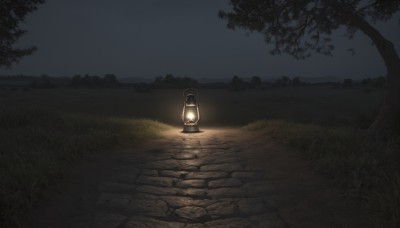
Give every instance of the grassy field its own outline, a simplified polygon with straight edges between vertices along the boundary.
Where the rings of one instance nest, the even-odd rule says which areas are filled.
[[[267,90],[251,90],[236,92],[214,89],[199,90],[199,101],[201,116],[201,124],[206,126],[225,125],[243,125],[258,120],[268,118],[277,118],[291,121],[323,124],[348,125],[372,115],[378,105],[383,94],[383,90],[377,90],[366,93],[361,89],[336,89],[325,86],[312,86],[308,87],[291,87],[275,88]],[[183,102],[182,90],[154,90],[149,93],[137,93],[132,89],[124,88],[122,89],[81,89],[33,90],[25,92],[0,91],[0,102],[8,107],[14,106],[37,107],[64,112],[82,113],[94,116],[138,118],[148,118],[174,125],[181,125],[180,117]]]
[[[39,200],[45,196],[49,186],[53,185],[56,180],[60,180],[68,165],[86,155],[113,150],[118,147],[153,138],[159,137],[161,131],[167,129],[167,125],[154,121],[142,119],[133,119],[106,117],[93,117],[81,114],[73,114],[30,108],[7,108],[3,106],[0,113],[0,227],[19,227],[19,217]]]
[[[149,93],[138,93],[129,88],[111,89],[64,89],[17,91],[0,91],[0,220],[18,223],[18,215],[30,207],[46,194],[45,190],[58,176],[62,175],[65,164],[88,153],[94,153],[99,150],[110,151],[126,143],[156,137],[160,131],[167,128],[162,122],[172,125],[181,125],[180,117],[183,101],[181,90],[154,90]],[[400,173],[398,169],[396,154],[392,152],[397,142],[387,145],[371,145],[366,141],[364,128],[370,123],[384,93],[382,90],[344,89],[336,89],[326,86],[310,86],[306,87],[288,87],[236,92],[224,90],[206,89],[198,91],[201,116],[201,126],[235,125],[242,126],[254,122],[245,128],[255,130],[288,145],[303,150],[316,164],[320,171],[334,178],[338,184],[347,188],[349,196],[363,199],[387,221],[387,227],[399,225],[399,195]]]
[[[343,188],[347,197],[359,200],[365,203],[376,217],[373,219],[375,223],[375,227],[388,227],[393,228],[400,227],[400,136],[387,143],[377,142],[371,142],[368,138],[366,130],[351,126],[323,126],[314,124],[298,123],[294,123],[282,120],[272,120],[270,119],[257,121],[245,126],[245,129],[258,132],[274,139],[279,142],[302,151],[313,163],[318,171],[334,179],[337,185]]]

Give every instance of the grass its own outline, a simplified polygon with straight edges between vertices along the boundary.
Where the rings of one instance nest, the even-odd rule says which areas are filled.
[[[236,125],[241,126],[260,119],[271,118],[277,118],[299,122],[310,122],[327,125],[343,125],[352,124],[353,120],[360,116],[372,114],[384,94],[384,90],[374,90],[368,93],[364,92],[360,89],[336,89],[325,86],[306,86],[302,87],[291,87],[275,88],[264,90],[251,90],[239,92],[234,92],[221,89],[200,89],[198,100],[200,108],[202,126],[207,125]],[[178,89],[164,90],[153,90],[149,93],[136,93],[133,88],[107,89],[81,89],[61,88],[59,89],[20,91],[0,91],[0,102],[8,106],[15,106],[22,107],[31,106],[71,113],[85,114],[93,116],[143,118],[148,118],[174,125],[181,125],[180,117],[183,101],[182,90]]]
[[[5,111],[0,109],[0,226],[18,227],[18,219],[21,214],[31,208],[35,203],[46,195],[46,189],[62,176],[68,164],[86,155],[115,149],[115,148],[145,140],[160,137],[160,132],[169,128],[168,126],[159,122],[143,119],[92,117],[88,115],[69,114],[37,109],[28,109],[24,108]]]
[[[88,153],[95,153],[100,150],[110,150],[126,143],[156,137],[161,129],[165,129],[165,125],[141,119],[148,118],[174,125],[181,124],[180,117],[183,102],[182,90],[154,90],[149,93],[138,93],[132,88],[106,89],[82,89],[61,88],[44,90],[14,91],[0,90],[0,110],[13,110],[0,112],[0,219],[18,222],[18,214],[30,207],[45,194],[46,187],[53,184],[54,180],[61,175],[66,164]],[[386,145],[372,145],[366,141],[363,128],[367,127],[372,119],[371,117],[384,94],[384,90],[373,90],[366,92],[361,88],[345,89],[337,89],[326,86],[305,86],[234,92],[217,89],[200,89],[198,98],[201,116],[200,126],[241,125],[261,119],[278,118],[282,121],[262,121],[248,126],[249,129],[258,129],[293,147],[301,148],[309,157],[315,161],[321,171],[335,178],[338,184],[347,187],[349,196],[361,198],[374,208],[388,224],[399,224],[398,190],[400,182],[395,153],[391,152],[396,144]]]
[[[295,123],[282,120],[260,120],[245,126],[245,129],[262,133],[271,137],[278,141],[291,147],[297,148],[304,152],[307,158],[312,160],[317,170],[333,178],[337,184],[345,189],[348,197],[360,199],[365,202],[372,212],[377,215],[374,221],[376,227],[389,227],[391,228],[400,227],[400,136],[385,144],[369,141],[365,130],[348,126],[336,127],[322,126],[313,124]]]

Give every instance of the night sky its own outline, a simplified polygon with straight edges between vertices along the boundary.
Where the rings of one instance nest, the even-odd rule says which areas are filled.
[[[244,30],[233,31],[226,28],[226,22],[218,17],[218,10],[229,9],[228,1],[204,0],[120,0],[116,1],[102,0],[48,0],[44,5],[40,5],[38,10],[28,16],[24,28],[28,29],[28,34],[21,38],[17,46],[24,47],[36,45],[39,50],[31,56],[26,57],[12,69],[0,69],[0,75],[24,74],[28,75],[71,76],[77,74],[91,74],[103,75],[107,73],[113,73],[120,77],[142,77],[151,79],[170,73],[179,76],[187,76],[197,78],[230,78],[234,75],[249,77],[256,75],[263,77],[274,77],[283,75],[306,77],[334,76],[342,78],[347,77],[357,78],[381,76],[385,74],[384,64],[371,42],[364,34],[358,32],[353,40],[349,41],[344,37],[344,30],[335,31],[333,38],[336,48],[333,58],[316,54],[308,60],[297,60],[288,55],[273,56],[268,53],[271,46],[265,43],[262,36],[256,33],[248,35]],[[400,53],[400,27],[397,23],[398,17],[387,24],[376,25],[386,38],[395,43],[396,48]],[[354,57],[347,49],[354,48],[357,53]]]

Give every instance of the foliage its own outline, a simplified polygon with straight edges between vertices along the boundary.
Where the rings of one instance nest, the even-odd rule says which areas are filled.
[[[0,67],[11,67],[12,64],[16,63],[24,56],[32,54],[36,49],[36,47],[24,48],[25,49],[17,48],[13,47],[20,37],[24,35],[27,31],[20,28],[20,23],[24,22],[26,15],[36,10],[38,5],[44,3],[44,0],[22,0],[18,1],[14,0],[2,0],[0,4]]]
[[[198,85],[197,81],[196,80],[189,77],[175,77],[175,76],[171,74],[168,74],[164,76],[166,77],[157,77],[153,84],[155,88],[182,88],[197,87]]]
[[[398,152],[400,149],[400,135],[394,140],[385,143],[377,142],[373,142],[368,139],[366,131],[349,127],[321,127],[320,125],[292,123],[280,120],[262,120],[250,124],[245,127],[246,129],[259,132],[275,139],[287,145],[301,150],[311,159],[319,171],[333,178],[337,185],[345,188],[347,197],[353,197],[362,201],[367,204],[373,213],[378,212],[375,219],[376,227],[391,227],[395,228],[400,226],[400,156]]]
[[[70,85],[74,87],[84,87],[88,88],[99,87],[116,87],[120,84],[119,83],[115,75],[113,74],[105,74],[102,79],[99,76],[95,75],[91,76],[87,74],[82,77],[81,75],[76,75],[71,78]]]
[[[36,80],[32,81],[31,86],[33,88],[52,88],[55,86],[51,83],[51,79],[48,76],[44,74],[45,75],[43,75],[38,79],[34,79]]]
[[[302,84],[300,77],[297,77],[297,76],[293,78],[292,81],[293,85],[297,86]]]
[[[246,83],[239,77],[235,75],[236,76],[233,76],[231,81],[230,84],[230,89],[234,91],[242,91],[246,89]]]
[[[291,79],[287,76],[283,76],[279,79],[275,80],[274,84],[279,87],[282,86],[287,86],[291,84],[294,84],[294,81],[292,80],[296,79],[299,84],[295,84],[298,85],[300,84],[300,79],[298,77]]]
[[[0,225],[14,227],[18,226],[18,218],[27,210],[31,208],[40,199],[46,197],[46,190],[60,178],[69,164],[84,156],[95,153],[112,150],[126,144],[130,144],[153,138],[160,137],[160,132],[169,127],[158,122],[142,119],[102,118],[81,115],[63,114],[50,111],[34,109],[15,109],[6,111],[1,109],[0,114]]]
[[[343,87],[346,88],[351,88],[353,84],[353,83],[352,79],[348,78],[347,78],[343,80]]]
[[[385,87],[386,81],[385,77],[379,77],[375,79],[372,82],[372,86],[375,88],[381,88]]]
[[[379,77],[375,78],[365,78],[362,80],[361,81],[361,85],[365,86],[369,86],[375,88],[384,88],[386,83],[386,81],[385,77]]]
[[[252,87],[260,87],[262,84],[261,78],[257,76],[253,76],[251,79],[251,83]]]
[[[220,11],[219,16],[224,19],[228,20],[228,28],[234,29],[237,27],[243,28],[259,32],[263,34],[266,42],[274,44],[274,49],[270,52],[273,54],[287,53],[297,58],[301,59],[309,57],[313,51],[314,52],[330,55],[334,48],[331,42],[330,34],[341,25],[347,25],[347,37],[352,38],[354,34],[360,27],[360,23],[364,23],[369,19],[374,22],[379,21],[387,21],[400,9],[400,1],[395,0],[383,1],[373,1],[371,4],[365,1],[355,0],[336,1],[332,0],[306,0],[304,1],[292,0],[281,1],[277,0],[230,0],[232,7],[232,12],[226,12]]]
[[[347,38],[352,38],[357,30],[361,31],[372,40],[386,66],[388,85],[388,92],[381,106],[379,114],[369,128],[369,133],[371,137],[381,140],[388,140],[400,132],[400,87],[400,59],[392,42],[386,39],[372,24],[381,21],[389,21],[400,9],[400,0],[379,1],[345,0],[340,1],[334,0],[258,0],[230,0],[232,8],[230,12],[220,12],[219,16],[228,21],[227,27],[233,29],[238,27],[262,33],[267,43],[271,43],[275,47],[271,50],[271,54],[287,53],[299,59],[310,57],[312,53],[320,53],[326,55],[331,55],[334,49],[330,37],[333,32],[343,25],[347,28]]]

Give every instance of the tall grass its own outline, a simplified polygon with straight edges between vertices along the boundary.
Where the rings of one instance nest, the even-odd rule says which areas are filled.
[[[323,127],[318,125],[293,123],[280,120],[261,120],[245,126],[245,129],[256,131],[269,136],[291,147],[297,148],[304,152],[307,158],[311,159],[319,171],[333,178],[337,184],[347,190],[347,196],[362,200],[370,209],[372,213],[376,215],[375,222],[376,227],[389,227],[391,228],[400,227],[400,136],[387,143],[373,142],[369,141],[365,130],[358,129],[350,127]]]
[[[67,164],[87,154],[110,150],[126,144],[159,137],[161,131],[167,129],[167,125],[154,121],[143,119],[138,120],[118,118],[94,118],[89,116],[65,114],[48,111],[32,109],[16,109],[11,111],[0,110],[0,226],[18,227],[18,219],[21,214],[29,209],[40,199],[45,196],[47,187],[55,182],[64,172]]]

